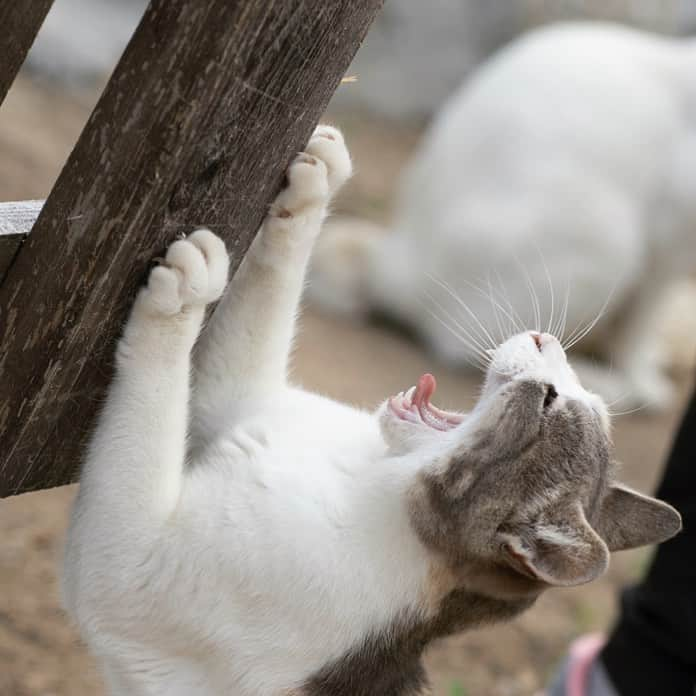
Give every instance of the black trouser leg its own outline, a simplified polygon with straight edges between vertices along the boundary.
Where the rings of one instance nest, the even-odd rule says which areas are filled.
[[[680,534],[660,546],[645,579],[637,586],[623,592],[619,621],[600,657],[620,696],[695,696],[696,692],[696,394],[695,390],[674,443],[657,496],[673,505],[682,515],[684,529]]]

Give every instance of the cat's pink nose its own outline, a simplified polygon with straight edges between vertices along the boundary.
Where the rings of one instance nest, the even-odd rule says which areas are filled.
[[[543,347],[551,343],[556,340],[552,334],[548,333],[541,333],[534,331],[530,331],[529,334],[532,339],[540,352],[541,352]]]

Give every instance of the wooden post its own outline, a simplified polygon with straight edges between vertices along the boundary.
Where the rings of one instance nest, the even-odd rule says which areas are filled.
[[[178,234],[204,225],[225,237],[236,267],[281,184],[290,157],[304,145],[381,5],[383,0],[153,0],[135,33],[47,201],[31,234],[17,251],[0,288],[0,497],[74,481],[86,437],[108,380],[114,342],[150,259]]]
[[[20,68],[54,0],[0,0],[0,105],[4,99]]]

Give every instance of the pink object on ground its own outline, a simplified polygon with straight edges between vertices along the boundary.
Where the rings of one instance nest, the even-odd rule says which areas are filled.
[[[567,696],[586,696],[586,690],[588,677],[591,667],[605,643],[605,637],[600,634],[590,634],[581,637],[572,643],[569,652],[570,660],[567,675]]]

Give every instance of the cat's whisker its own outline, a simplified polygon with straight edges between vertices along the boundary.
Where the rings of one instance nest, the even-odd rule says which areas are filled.
[[[465,360],[475,367],[484,371],[486,370],[488,366],[487,357],[485,358],[476,353],[474,348],[467,340],[465,335],[458,331],[450,324],[434,312],[429,312],[433,318],[441,324],[444,328],[473,352],[469,355],[465,357]]]
[[[501,335],[501,343],[510,335],[516,331],[517,326],[514,318],[495,298],[493,294],[493,290],[489,276],[488,281],[490,292],[486,293],[481,287],[463,278],[462,282],[470,287],[479,294],[494,303],[497,308],[507,317],[511,324],[511,328],[506,332],[503,331]],[[519,328],[518,331],[523,331],[523,328]]]
[[[496,274],[500,287],[501,296],[505,301],[512,315],[513,331],[522,332],[527,328],[523,319],[515,309],[506,291],[506,287],[499,271],[496,269]],[[513,319],[516,317],[517,320]]]
[[[445,318],[456,325],[459,331],[455,330],[447,321],[424,302],[422,303],[427,312],[437,321],[453,335],[461,341],[475,354],[471,357],[475,358],[478,367],[485,368],[488,364],[490,357],[469,334],[466,328],[455,318],[451,314],[438,300],[427,292],[430,301],[443,313]]]
[[[467,342],[466,338],[459,333],[454,328],[433,312],[429,312],[433,318],[437,321],[456,338],[469,347],[473,349],[473,347]],[[481,358],[479,358],[477,354],[472,356],[468,356],[465,358],[472,366],[477,368],[484,372],[485,372],[489,365]]]
[[[565,350],[569,350],[582,339],[589,334],[590,331],[595,327],[598,322],[604,315],[610,303],[616,289],[616,284],[611,289],[605,301],[593,321],[570,340],[567,345],[563,345]]]
[[[577,342],[579,336],[585,332],[587,328],[597,321],[606,308],[610,300],[614,290],[614,288],[612,288],[605,301],[600,309],[598,314],[591,322],[584,323],[582,319],[575,328],[564,341],[563,347],[567,350],[572,345]]]
[[[488,296],[490,300],[496,324],[498,329],[499,337],[499,342],[502,343],[505,339],[505,333],[498,310],[498,304],[495,300],[493,294],[493,290],[489,272],[487,275],[488,290],[489,288]]]
[[[552,328],[554,323],[555,301],[555,297],[552,279],[548,266],[545,261],[543,254],[538,244],[534,244],[539,255],[545,274],[549,290],[550,302],[550,309],[546,332],[549,333],[553,333]]]
[[[495,310],[495,316],[501,335],[500,344],[510,335],[515,332],[516,324],[514,317],[498,302],[494,295],[489,276],[488,281],[490,291],[486,292],[483,288],[472,282],[461,278],[461,282],[470,287],[481,296],[493,304]],[[497,310],[503,313],[507,318],[511,326],[507,331],[503,328]],[[520,331],[525,330],[520,328]]]
[[[473,348],[475,347],[480,355],[485,355],[488,348],[486,339],[476,327],[468,323],[465,327],[440,300],[430,290],[425,290],[424,293],[429,300],[451,321],[457,324],[459,328],[467,337],[467,345]],[[437,282],[437,280],[429,276],[429,280]],[[449,294],[453,292],[448,289]]]
[[[606,404],[607,409],[611,409],[614,405],[624,400],[625,399],[630,396],[630,392],[628,389],[616,398],[609,403]]]
[[[653,403],[646,403],[648,404],[643,404],[634,408],[622,411],[618,411],[614,412],[612,411],[608,411],[611,418],[632,414],[645,409],[646,408],[653,405]]]
[[[496,347],[496,343],[486,328],[476,315],[452,288],[445,282],[436,278],[430,274],[427,274],[428,278],[448,293],[469,315],[477,324],[490,343],[487,347],[494,348]]]
[[[624,393],[617,397],[607,404],[606,403],[607,410],[611,409],[612,406],[614,406],[625,399],[626,399],[631,395],[627,392],[624,392]]]
[[[584,316],[574,328],[570,332],[561,343],[564,349],[567,350],[570,343],[585,324],[584,321]]]
[[[496,343],[492,336],[476,315],[470,308],[459,296],[452,288],[449,284],[432,276],[428,278],[436,283],[456,301],[458,305],[466,311],[469,317],[475,321],[479,328],[471,326],[469,333],[471,339],[477,338],[477,344],[484,350],[495,347]],[[475,328],[477,333],[473,333]]]
[[[566,282],[566,287],[564,305],[561,315],[561,317],[557,331],[556,336],[561,344],[563,344],[569,307],[570,287],[570,276],[568,275]]]
[[[521,270],[531,298],[534,317],[534,328],[537,332],[541,332],[541,308],[539,298],[532,280],[526,268],[515,254],[513,257],[516,263]]]
[[[486,360],[488,356],[488,347],[483,343],[481,338],[472,331],[473,327],[467,325],[463,325],[456,317],[452,315],[448,308],[444,305],[433,295],[428,291],[424,292],[432,304],[434,304],[441,313],[438,317],[442,322],[442,316],[456,325],[459,330],[466,336],[467,344],[472,350],[476,350],[477,354]],[[431,311],[431,309],[425,304],[426,310]]]
[[[563,307],[562,305],[559,305],[559,309],[558,314],[555,319],[552,323],[549,329],[549,333],[550,333],[558,338],[558,333],[562,319]]]

